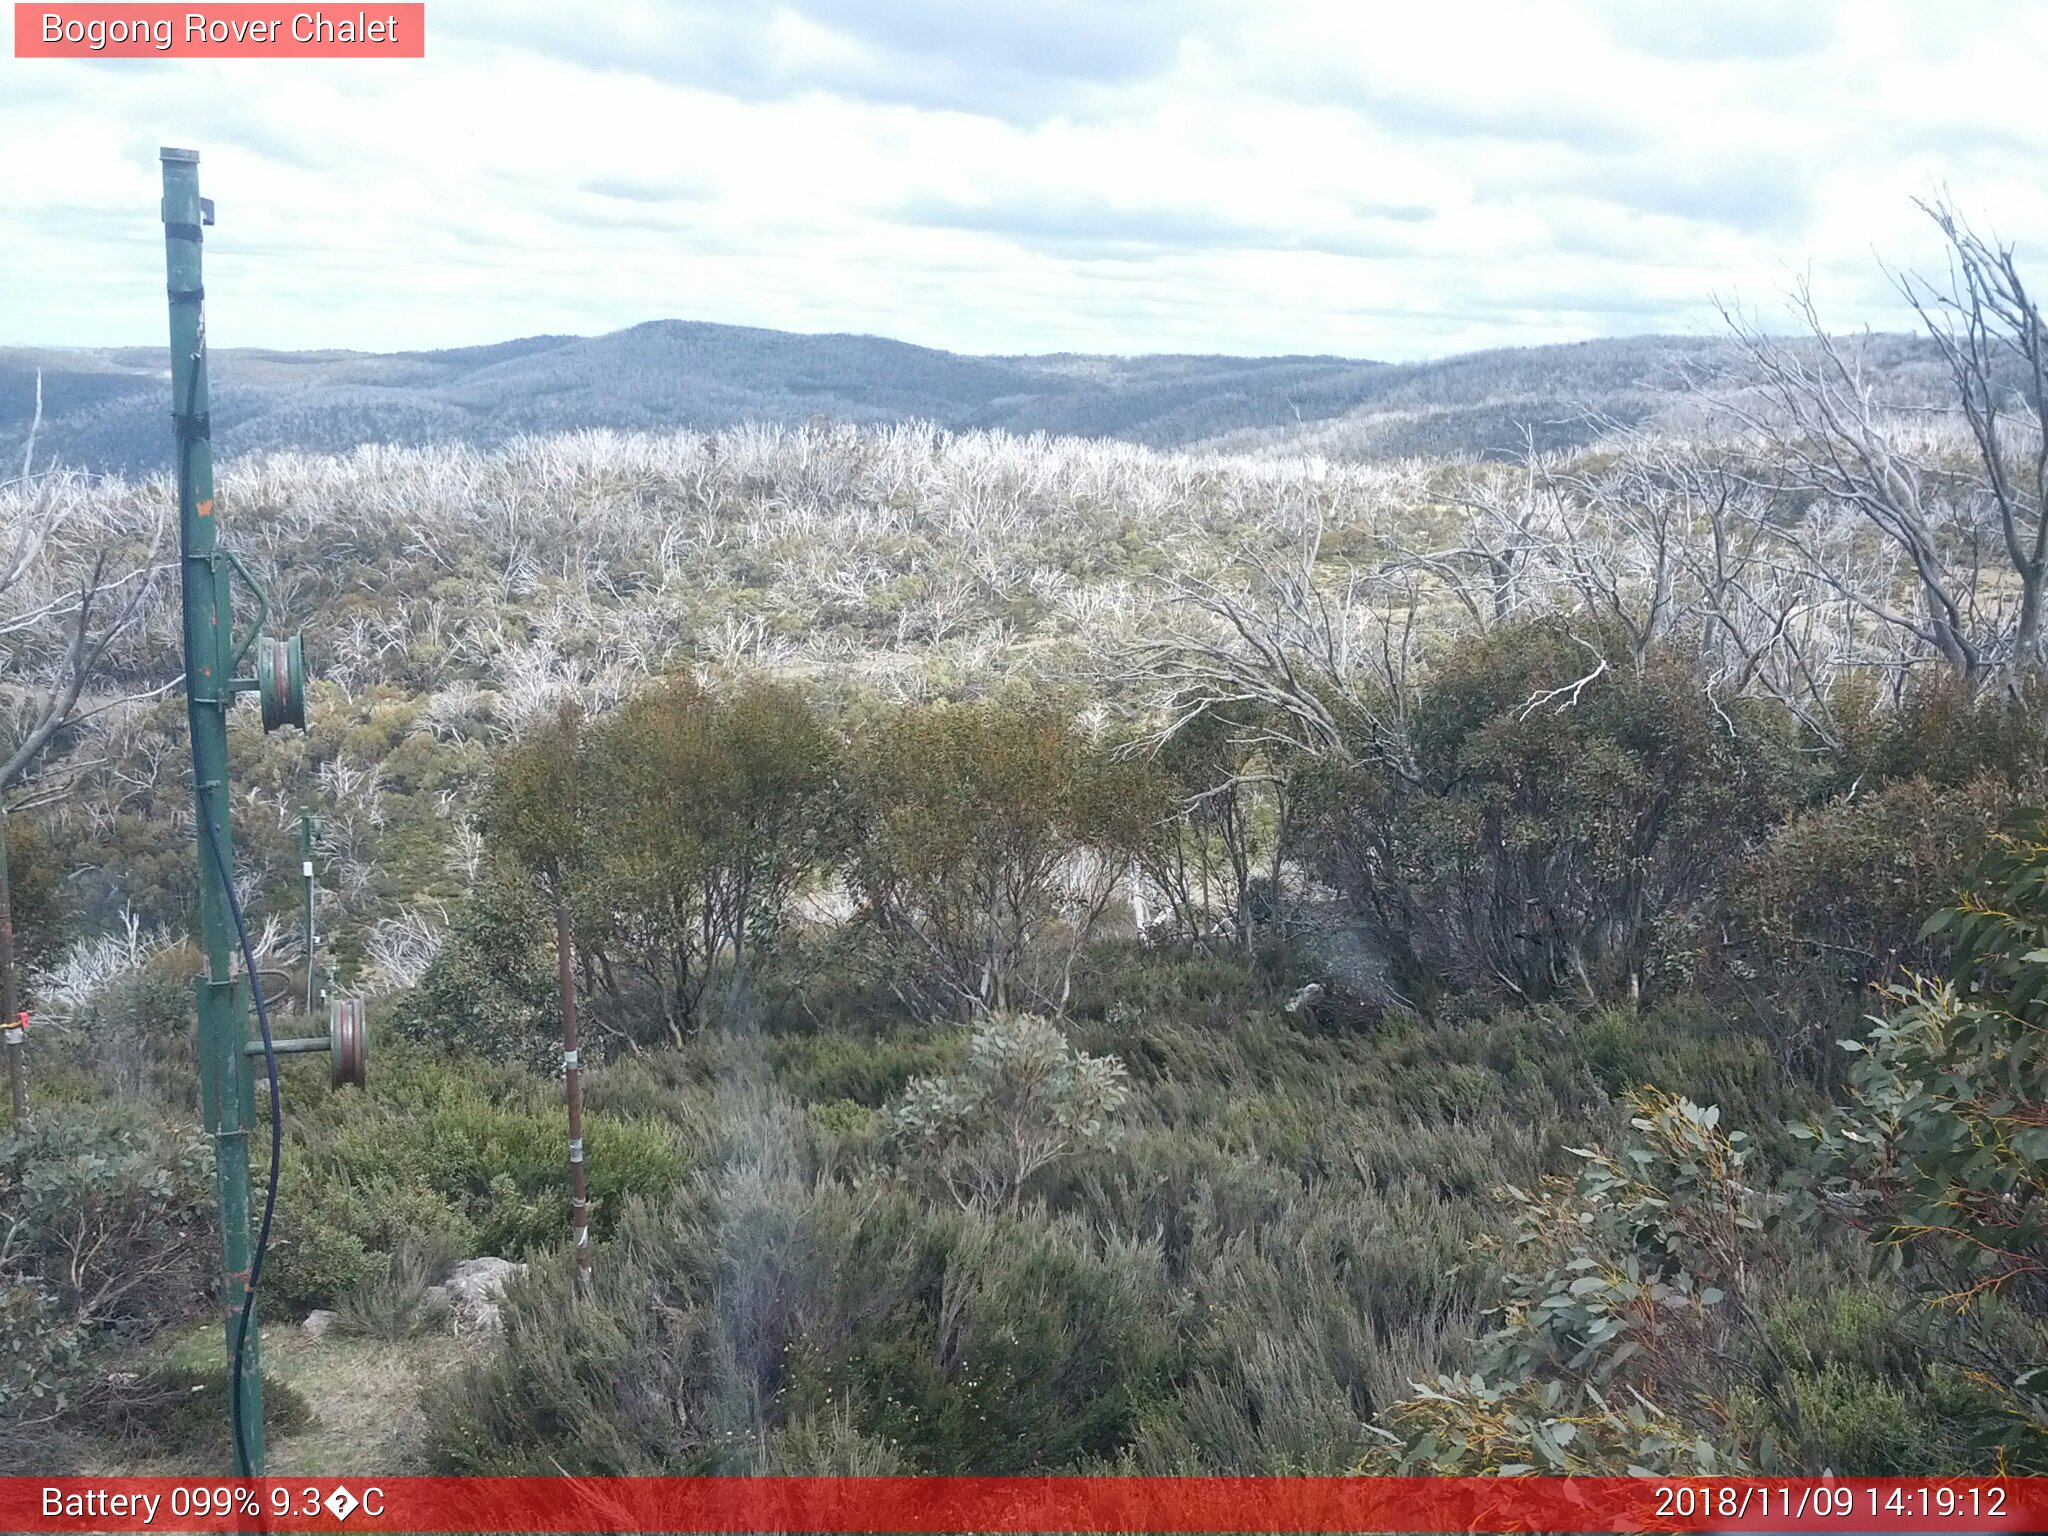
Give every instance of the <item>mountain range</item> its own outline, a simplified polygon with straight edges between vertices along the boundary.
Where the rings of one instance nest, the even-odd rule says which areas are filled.
[[[212,434],[218,455],[292,449],[341,452],[362,443],[456,440],[485,445],[518,434],[598,427],[639,430],[832,420],[871,424],[924,418],[945,427],[1110,437],[1163,448],[1198,446],[1252,452],[1310,448],[1336,458],[1491,457],[1588,440],[1600,419],[1640,422],[1679,400],[1682,373],[1712,368],[1722,345],[1717,339],[1653,336],[1479,352],[1426,362],[1392,363],[1332,356],[1102,355],[971,356],[864,335],[800,333],[665,319],[594,337],[546,335],[453,350],[382,353],[217,348],[210,356]],[[161,347],[79,349],[0,347],[0,446],[25,441],[40,373],[44,412],[35,459],[95,471],[147,472],[169,464],[167,356]],[[1933,366],[1925,346],[1907,337],[1878,337],[1881,363],[1911,372]]]

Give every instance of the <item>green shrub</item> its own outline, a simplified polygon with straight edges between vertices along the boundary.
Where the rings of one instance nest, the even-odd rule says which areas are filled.
[[[2038,674],[2019,679],[2017,694],[2002,687],[1973,688],[1947,668],[1918,671],[1893,691],[1861,679],[1838,686],[1832,705],[1843,743],[1835,773],[1838,785],[1876,785],[1919,778],[1949,789],[1961,789],[1987,777],[1997,777],[2017,796],[2037,801],[2048,762],[2048,734],[2043,728],[2048,686]]]
[[[1851,1056],[1849,1102],[1799,1129],[1812,1146],[1811,1219],[1855,1221],[1898,1254],[1935,1307],[1970,1326],[1973,1359],[1999,1362],[1976,1373],[2002,1398],[1997,1414],[1979,1427],[1987,1446],[2030,1467],[2048,1460],[2048,1174],[2048,1129],[2040,1112],[2048,1094],[2048,815],[2033,812],[2000,837],[1961,902],[1931,918],[1923,932],[1952,939],[1956,955],[1949,979],[1917,978],[1889,989],[1893,1010],[1863,1039],[1842,1042]]]
[[[743,1172],[718,1191],[699,1184],[675,1202],[640,1205],[605,1252],[594,1304],[575,1303],[564,1273],[542,1270],[508,1292],[504,1350],[443,1387],[431,1404],[433,1463],[446,1472],[495,1473],[546,1468],[581,1473],[746,1471],[773,1464],[822,1421],[845,1415],[839,1451],[818,1453],[930,1473],[1060,1471],[1115,1452],[1168,1385],[1173,1309],[1154,1249],[1093,1238],[1082,1223],[1029,1212],[1003,1217],[929,1206],[901,1192],[865,1192]]]
[[[296,1316],[314,1308],[337,1309],[349,1297],[382,1283],[393,1257],[411,1245],[452,1259],[479,1253],[478,1225],[448,1193],[375,1167],[356,1167],[343,1160],[316,1134],[304,1149],[288,1145],[271,1245],[265,1263],[260,1296],[267,1316]]]
[[[1770,992],[1781,994],[1802,975],[1823,976],[1845,991],[1896,978],[1901,967],[1928,970],[1938,957],[1919,931],[1929,913],[1954,901],[2012,801],[2004,781],[1988,775],[1951,788],[1918,777],[1896,782],[1801,813],[1772,831],[1764,846],[1746,861],[1731,890],[1731,912],[1756,945],[1748,966],[1761,973]]]
[[[0,830],[7,838],[6,859],[15,962],[23,975],[31,975],[54,956],[70,928],[73,915],[63,855],[40,822],[17,814],[0,819]]]
[[[850,865],[851,882],[868,916],[884,933],[910,939],[924,955],[936,1004],[963,1011],[977,1006],[1062,1008],[1070,992],[1073,960],[1105,912],[1124,871],[1156,831],[1158,815],[1149,768],[1093,743],[1069,718],[1045,704],[986,703],[973,705],[934,704],[901,709],[858,736],[853,747],[854,784],[859,798],[860,832]]]
[[[310,1133],[302,1160],[309,1176],[347,1190],[348,1209],[328,1216],[328,1225],[361,1238],[366,1253],[391,1252],[405,1230],[379,1213],[385,1209],[438,1229],[460,1250],[515,1258],[566,1236],[568,1138],[560,1085],[513,1067],[467,1059],[386,1053],[378,1095],[367,1104],[325,1100],[300,1118]],[[585,1122],[586,1168],[594,1232],[607,1235],[626,1195],[668,1190],[681,1178],[685,1164],[675,1136],[661,1124],[591,1114]],[[336,1252],[349,1259],[345,1239]]]
[[[446,1327],[453,1306],[446,1295],[431,1290],[457,1256],[436,1245],[409,1241],[387,1256],[381,1272],[340,1298],[335,1325],[341,1333],[390,1340],[401,1340]]]
[[[27,1425],[50,1423],[63,1415],[72,1404],[81,1380],[89,1341],[88,1332],[75,1313],[35,1282],[13,1277],[0,1277],[0,1426],[20,1434]]]
[[[1481,1340],[1473,1371],[1443,1375],[1386,1414],[1397,1444],[1382,1461],[1406,1470],[1469,1473],[1621,1473],[1636,1469],[1713,1473],[1745,1470],[1749,1462],[1716,1379],[1720,1363],[1745,1331],[1754,1332],[1752,1260],[1766,1207],[1746,1181],[1744,1135],[1721,1128],[1717,1111],[1662,1093],[1637,1097],[1631,1143],[1618,1153],[1582,1149],[1577,1179],[1547,1178],[1536,1190],[1504,1189],[1517,1214],[1513,1238],[1504,1246],[1498,1326]]]
[[[487,881],[477,886],[452,918],[443,944],[417,986],[399,998],[387,1017],[392,1035],[436,1049],[549,1070],[560,1064],[561,1019],[553,950],[553,922],[543,904],[526,886],[508,881]]]
[[[797,889],[836,854],[845,837],[845,793],[838,741],[794,688],[755,677],[714,692],[680,672],[649,684],[607,715],[587,723],[571,710],[531,732],[495,763],[480,816],[489,845],[504,865],[575,909],[577,948],[611,1029],[628,1038],[682,1043],[703,1025],[713,978],[724,974],[726,1012],[744,1014],[755,962],[774,952]]]
[[[915,1078],[888,1113],[893,1135],[913,1164],[930,1172],[961,1204],[995,1208],[1016,1203],[1038,1173],[1073,1153],[1113,1146],[1119,1133],[1118,1117],[1129,1096],[1124,1065],[1114,1057],[1092,1057],[1073,1048],[1051,1021],[1025,1016],[991,1016],[978,1023],[969,1041],[963,1066],[955,1074]]]
[[[117,1325],[142,1332],[189,1315],[203,1304],[213,1270],[214,1199],[211,1152],[196,1129],[167,1122],[138,1106],[113,1104],[45,1110],[0,1140],[0,1206],[10,1227],[0,1257],[6,1277],[48,1293],[66,1316],[88,1330]]]
[[[846,1100],[876,1108],[901,1092],[915,1078],[936,1073],[957,1059],[962,1042],[955,1031],[942,1032],[900,1026],[873,1037],[833,1031],[775,1037],[767,1046],[777,1086],[796,1099],[812,1102]]]
[[[1691,980],[1651,974],[1660,927],[1712,899],[1749,842],[1789,800],[1792,743],[1786,722],[1741,700],[1718,709],[1685,654],[1669,649],[1636,661],[1624,636],[1560,617],[1544,617],[1462,637],[1424,674],[1406,710],[1411,769],[1393,773],[1370,751],[1354,766],[1324,766],[1304,781],[1313,857],[1392,949],[1398,981],[1425,1007],[1445,980],[1459,987],[1502,988],[1530,1002],[1568,994],[1596,999]]]

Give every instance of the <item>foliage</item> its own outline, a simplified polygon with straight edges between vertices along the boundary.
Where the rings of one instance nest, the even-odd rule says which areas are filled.
[[[896,1140],[916,1162],[926,1166],[962,1206],[998,1209],[1019,1202],[1033,1177],[1053,1162],[1081,1151],[1112,1147],[1118,1138],[1117,1116],[1130,1095],[1123,1064],[1114,1057],[1092,1057],[1073,1048],[1052,1022],[1033,1016],[989,1016],[976,1025],[960,1072],[914,1079],[888,1113]]]
[[[479,1223],[457,1195],[431,1185],[397,1178],[387,1166],[357,1166],[332,1157],[317,1130],[305,1150],[289,1153],[281,1179],[279,1205],[259,1298],[267,1313],[297,1316],[312,1308],[338,1309],[352,1297],[368,1294],[385,1283],[399,1255],[409,1250],[453,1257],[474,1256],[481,1251]]]
[[[1136,857],[1148,883],[1162,896],[1178,933],[1190,938],[1219,937],[1239,945],[1250,945],[1258,929],[1272,922],[1271,903],[1258,901],[1258,883],[1285,862],[1292,801],[1286,763],[1258,749],[1257,732],[1242,710],[1206,710],[1175,730],[1151,755],[1155,782],[1143,786],[1156,796],[1157,833],[1140,844]]]
[[[47,1292],[78,1325],[89,1330],[119,1325],[144,1330],[188,1315],[205,1296],[211,1271],[213,1196],[210,1152],[196,1130],[166,1122],[141,1107],[111,1104],[45,1110],[0,1143],[0,1274]]]
[[[863,824],[850,875],[867,913],[884,933],[915,945],[949,1001],[979,1007],[1063,1006],[1070,990],[1073,959],[1106,909],[1125,870],[1145,843],[1155,822],[1145,769],[1088,740],[1072,721],[1043,703],[940,704],[898,710],[860,735],[853,758]]]
[[[1748,1251],[1762,1229],[1763,1202],[1746,1181],[1744,1133],[1721,1129],[1717,1111],[1668,1094],[1642,1094],[1632,1102],[1635,1139],[1618,1154],[1581,1149],[1577,1180],[1548,1177],[1534,1190],[1504,1189],[1515,1211],[1515,1230],[1504,1250],[1498,1325],[1479,1342],[1472,1372],[1446,1374],[1387,1415],[1401,1437],[1397,1462],[1403,1470],[1456,1473],[1719,1472],[1747,1470],[1746,1455],[1732,1443],[1715,1376],[1732,1331],[1754,1325],[1747,1312]]]
[[[1956,949],[1950,979],[1915,978],[1887,989],[1893,1007],[1863,1039],[1842,1042],[1852,1056],[1849,1102],[1803,1129],[1814,1149],[1815,1214],[1850,1215],[1913,1266],[1932,1299],[1990,1330],[2025,1319],[2029,1360],[1977,1342],[1978,1372],[2003,1397],[2003,1412],[1991,1438],[2003,1452],[2037,1462],[2048,1448],[2048,1070],[2048,820],[2034,813],[1996,840],[1973,889],[1926,924],[1927,934],[1951,938]]]
[[[350,1293],[377,1282],[406,1242],[453,1257],[483,1255],[518,1257],[566,1237],[566,1174],[568,1147],[560,1084],[514,1066],[393,1049],[380,1056],[378,1096],[368,1102],[338,1094],[308,1101],[310,1085],[293,1085],[300,1107],[292,1122],[301,1144],[288,1153],[273,1264],[265,1290],[295,1306],[334,1306]],[[627,1196],[668,1190],[683,1176],[686,1164],[673,1127],[593,1110],[585,1117],[586,1165],[594,1232],[608,1234]]]
[[[701,1025],[707,990],[721,965],[730,972],[732,1001],[742,1000],[756,956],[773,950],[793,896],[840,839],[837,745],[799,692],[760,680],[716,693],[679,674],[642,690],[603,720],[587,726],[573,710],[553,717],[500,757],[480,820],[489,846],[575,911],[577,946],[586,974],[624,1021],[613,1028],[634,1039],[632,981],[652,991],[654,1019],[678,1043]]]
[[[59,854],[47,831],[36,821],[16,813],[0,820],[0,829],[8,839],[6,858],[15,963],[23,976],[31,973],[51,959],[72,917]]]
[[[1920,930],[1929,912],[1954,900],[2010,803],[2010,792],[1998,778],[1981,777],[1950,789],[1913,777],[1802,812],[1772,830],[1764,844],[1745,862],[1731,889],[1732,916],[1755,937],[1758,952],[1746,964],[1765,973],[1771,990],[1783,995],[1792,976],[1816,975],[1839,989],[1893,979],[1902,966],[1925,971],[1937,957]]]
[[[1970,790],[1993,778],[2018,798],[2038,798],[2048,766],[2048,732],[2044,732],[2044,704],[2048,704],[2048,677],[2021,677],[2008,687],[1973,689],[1950,672],[1909,676],[1890,697],[1868,682],[1846,681],[1838,688],[1835,707],[1845,741],[1835,775],[1844,789],[1860,784],[1875,786],[1918,779],[1951,791]]]
[[[213,1243],[211,1158],[200,1137],[131,1105],[43,1107],[31,1123],[0,1138],[0,1429],[19,1436],[61,1422],[92,1393],[88,1370],[92,1348],[115,1333],[145,1332],[196,1313],[208,1291]]]
[[[445,1471],[690,1472],[756,1470],[768,1454],[777,1470],[824,1472],[843,1451],[820,1463],[790,1465],[802,1446],[796,1427],[844,1413],[865,1459],[925,1472],[1056,1470],[1113,1450],[1162,1389],[1171,1336],[1156,1252],[1093,1239],[1077,1221],[932,1208],[902,1192],[864,1194],[762,1172],[635,1211],[597,1269],[597,1303],[577,1305],[555,1274],[514,1287],[507,1297],[505,1349],[438,1394],[432,1413],[434,1462]]]
[[[403,1339],[446,1326],[453,1306],[446,1295],[431,1290],[454,1256],[447,1248],[415,1238],[401,1242],[377,1274],[339,1299],[335,1326],[343,1333],[392,1340]]]
[[[397,1037],[434,1048],[548,1070],[560,1063],[560,1011],[547,912],[531,889],[510,881],[488,880],[479,884],[451,921],[444,941],[416,987],[401,995],[387,1015],[388,1027]]]
[[[8,1277],[0,1279],[0,1425],[20,1434],[25,1424],[54,1421],[72,1405],[84,1367],[88,1340],[86,1327],[50,1292],[35,1282]]]
[[[1678,1290],[1653,1236],[1715,1209],[1710,1180],[1663,1213],[1639,1209],[1685,1179],[1656,1144],[1593,1193],[1542,1182],[1623,1136],[1629,1095],[1677,1088],[1756,1133],[1738,1181],[1762,1187],[1831,1080],[1814,1051],[1870,974],[1931,960],[1952,935],[1912,933],[2005,804],[2039,798],[2039,700],[1918,680],[1927,649],[1859,608],[1896,576],[1825,497],[1793,504],[1714,479],[1721,445],[1628,442],[1510,465],[1254,462],[902,428],[602,436],[223,465],[241,550],[295,610],[319,610],[323,672],[308,736],[264,738],[245,710],[232,731],[239,875],[265,909],[297,901],[296,806],[319,809],[322,925],[344,986],[401,984],[367,1102],[325,1095],[317,1061],[288,1062],[288,1152],[265,1305],[359,1305],[368,1328],[412,1327],[408,1241],[528,1256],[505,1358],[445,1386],[431,1435],[451,1469],[1336,1471],[1360,1461],[1372,1426],[1460,1425],[1487,1465],[1603,1467],[1737,1465],[1903,1472],[2025,1464],[2021,1369],[2048,1356],[2024,1275],[1956,1312],[1922,1309],[1881,1260],[1948,1295],[1971,1283],[1939,1234],[1871,1250],[1844,1218],[1894,1230],[1912,1181],[1868,1169],[1828,1186],[1796,1255],[1743,1232],[1743,1286],[1702,1274],[1686,1307],[1658,1308],[1627,1288]],[[193,877],[177,701],[96,715],[72,759],[90,784],[44,826],[86,924],[184,922]],[[975,1110],[966,1032],[929,1014],[1057,1010],[1064,1058],[1121,1064],[1116,1156],[1066,1154],[974,1194],[997,1107]],[[190,1098],[186,991],[170,963],[38,1039],[38,1104]],[[1161,716],[1175,681],[1127,669],[1170,611],[1305,677],[1330,739],[1304,752],[1280,717],[1221,700],[1189,722]],[[586,1015],[600,1298],[570,1305],[548,897],[570,899]],[[1184,602],[1299,550],[1303,626],[1245,636]],[[9,1291],[58,1380],[97,1341],[46,1291]],[[65,488],[77,518],[160,507],[160,485]],[[1643,1354],[1572,1364],[1600,1306]],[[1348,954],[1396,964],[1385,998],[1342,997]],[[1463,1261],[1533,1222],[1544,1232],[1491,1276]],[[176,606],[154,600],[141,649],[175,658]],[[940,1086],[929,1139],[883,1111]],[[1976,974],[1952,983],[1954,1015],[1995,1001]],[[412,964],[377,964],[398,930],[421,934]],[[1531,1203],[1502,1211],[1482,1197],[1505,1180]]]
[[[1656,926],[1708,899],[1782,795],[1771,765],[1782,748],[1761,715],[1738,728],[1706,698],[1683,655],[1660,652],[1632,665],[1618,638],[1548,617],[1465,637],[1424,677],[1408,710],[1413,773],[1373,765],[1321,770],[1310,785],[1319,854],[1337,886],[1396,947],[1402,979],[1425,995],[1441,976],[1537,1001],[1561,994],[1597,997],[1647,984]]]

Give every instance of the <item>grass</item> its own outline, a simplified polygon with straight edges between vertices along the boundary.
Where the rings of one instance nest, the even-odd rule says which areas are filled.
[[[427,1384],[474,1358],[483,1346],[476,1338],[437,1334],[396,1341],[336,1336],[311,1339],[295,1324],[263,1327],[260,1342],[266,1391],[266,1471],[275,1476],[411,1475],[426,1471],[420,1451],[425,1425],[418,1401]],[[158,1476],[222,1472],[230,1451],[222,1377],[222,1335],[212,1324],[199,1324],[161,1336],[114,1368],[153,1381],[178,1384],[188,1389],[177,1411],[146,1429],[136,1425],[111,1426],[91,1443],[79,1472],[96,1475]]]

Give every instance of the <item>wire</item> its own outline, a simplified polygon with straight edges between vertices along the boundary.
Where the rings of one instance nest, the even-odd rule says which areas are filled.
[[[234,891],[232,874],[215,829],[202,819],[205,840],[211,849],[239,940],[259,1024],[267,1070],[271,1129],[271,1154],[263,1212],[232,1353],[230,1389],[230,1410],[238,1464],[242,1477],[256,1476],[247,1446],[240,1387],[244,1372],[247,1339],[257,1290],[270,1236],[279,1181],[282,1145],[281,1099],[276,1053],[244,914]]]

